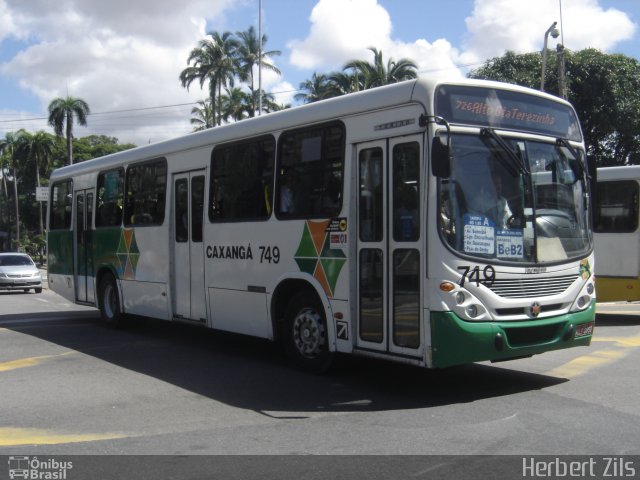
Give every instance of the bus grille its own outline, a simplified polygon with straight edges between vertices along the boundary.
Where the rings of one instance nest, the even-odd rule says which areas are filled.
[[[498,279],[493,281],[493,284],[486,286],[496,294],[505,298],[512,298],[541,297],[554,295],[562,293],[571,286],[571,285],[578,277],[578,275],[569,275],[565,276],[524,279]]]

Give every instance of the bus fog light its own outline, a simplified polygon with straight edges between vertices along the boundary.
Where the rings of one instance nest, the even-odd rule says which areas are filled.
[[[456,295],[455,299],[457,304],[459,305],[463,304],[465,300],[465,296],[464,293],[460,292],[459,291]]]
[[[474,305],[468,305],[465,310],[467,314],[470,318],[474,318],[477,316],[478,312],[478,310],[476,306]]]
[[[594,292],[595,288],[593,284],[594,283],[589,283],[586,288],[587,293],[590,295],[592,295]]]
[[[577,305],[579,308],[583,308],[587,303],[590,299],[588,296],[582,296],[578,299],[577,303]]]

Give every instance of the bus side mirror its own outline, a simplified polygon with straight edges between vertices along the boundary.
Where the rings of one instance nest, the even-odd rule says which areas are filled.
[[[431,153],[431,167],[433,175],[439,178],[449,178],[451,174],[451,160],[449,140],[449,135],[435,135],[433,139]]]

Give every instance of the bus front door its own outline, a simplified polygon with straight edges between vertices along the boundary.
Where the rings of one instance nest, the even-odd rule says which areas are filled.
[[[421,134],[360,144],[357,152],[358,166],[357,247],[358,303],[357,344],[359,348],[419,358],[424,356],[424,339],[421,298],[424,277],[423,244],[424,229],[424,187],[422,153],[423,140]]]
[[[93,237],[93,209],[94,189],[87,189],[74,191],[76,211],[76,217],[74,241],[74,256],[75,260],[74,269],[74,278],[76,301],[87,303],[95,303],[94,277],[93,258],[93,249],[92,245]]]
[[[172,293],[174,318],[206,322],[205,286],[203,234],[203,224],[205,189],[205,170],[174,174],[173,180],[172,227],[173,258]]]

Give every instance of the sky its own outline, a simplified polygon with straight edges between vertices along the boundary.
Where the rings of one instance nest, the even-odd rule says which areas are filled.
[[[0,135],[20,129],[53,131],[46,121],[48,104],[55,98],[69,96],[83,98],[91,108],[87,127],[75,127],[75,137],[93,134],[115,136],[121,143],[148,144],[187,134],[192,130],[190,110],[208,95],[195,81],[187,91],[177,79],[187,64],[188,53],[211,31],[245,31],[251,26],[258,30],[259,0],[39,0],[0,0]],[[507,49],[521,53],[541,51],[545,32],[555,20],[562,33],[558,39],[549,38],[548,48],[554,49],[559,41],[572,51],[593,47],[609,53],[622,53],[640,60],[640,0],[262,0],[262,30],[268,39],[264,50],[278,50],[282,53],[270,59],[282,72],[280,76],[263,69],[263,89],[274,94],[278,103],[297,105],[293,98],[301,83],[314,74],[340,71],[345,63],[354,59],[374,60],[369,46],[383,51],[384,60],[408,58],[417,63],[420,76],[461,78],[488,59],[502,55]]]

